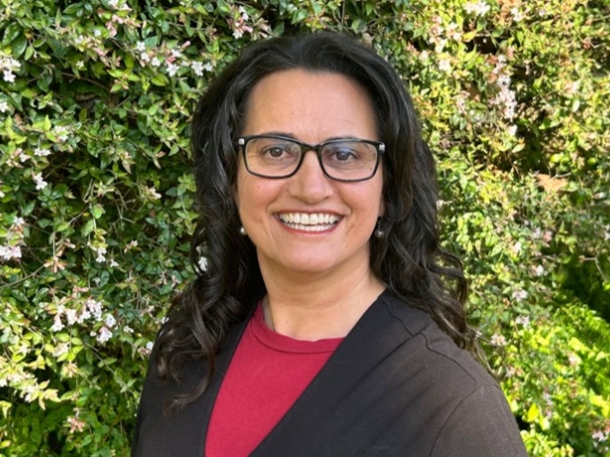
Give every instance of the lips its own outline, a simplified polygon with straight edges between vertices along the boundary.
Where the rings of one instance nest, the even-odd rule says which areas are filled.
[[[314,232],[328,230],[338,223],[341,217],[335,214],[325,213],[294,213],[279,213],[277,216],[280,221],[291,228],[298,230]]]

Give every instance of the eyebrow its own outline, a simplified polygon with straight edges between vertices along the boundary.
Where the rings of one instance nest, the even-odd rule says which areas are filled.
[[[304,143],[307,143],[301,140],[295,135],[291,133],[278,131],[268,131],[264,132],[255,134],[264,136],[268,135],[275,136],[280,136],[288,138]],[[327,138],[320,142],[319,144],[329,142],[327,141],[342,140],[349,140],[351,139],[356,140],[362,138],[352,135],[338,135],[340,136],[335,136]]]

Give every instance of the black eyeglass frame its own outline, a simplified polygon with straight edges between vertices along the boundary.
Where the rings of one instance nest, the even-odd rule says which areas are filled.
[[[302,165],[306,152],[311,150],[315,151],[321,168],[325,176],[333,180],[341,182],[359,182],[372,179],[375,175],[379,166],[381,156],[385,151],[385,144],[382,142],[364,139],[354,138],[342,138],[329,140],[316,145],[312,145],[292,138],[279,135],[246,135],[238,138],[238,143],[243,155],[246,170],[252,175],[264,178],[273,179],[285,179],[295,175]],[[376,163],[369,177],[354,179],[343,179],[332,176],[328,173],[324,165],[321,152],[324,147],[330,144],[345,142],[354,142],[370,144],[375,147],[377,153],[376,158]],[[255,139],[260,139],[271,138],[290,142],[300,146],[301,154],[299,161],[295,169],[291,172],[287,174],[278,176],[270,176],[254,172],[249,167],[246,152],[248,141]]]

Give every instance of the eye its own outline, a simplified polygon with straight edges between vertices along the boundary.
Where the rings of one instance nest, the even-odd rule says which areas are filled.
[[[340,144],[335,144],[329,145],[325,147],[323,155],[326,162],[341,163],[351,162],[360,160],[360,152],[357,145],[345,144],[338,143]]]
[[[337,149],[334,153],[336,160],[341,161],[346,161],[359,158],[357,151],[353,149],[349,148],[344,148],[340,149]]]
[[[292,153],[286,145],[269,145],[268,147],[262,148],[260,152],[261,156],[265,156],[271,158],[281,158],[287,155],[292,155]]]

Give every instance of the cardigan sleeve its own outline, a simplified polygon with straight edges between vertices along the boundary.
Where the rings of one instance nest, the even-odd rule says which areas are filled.
[[[524,457],[528,455],[511,412],[504,396],[499,387],[494,385],[482,385],[458,403],[441,428],[437,437],[430,455],[432,457],[482,457],[489,456]]]

